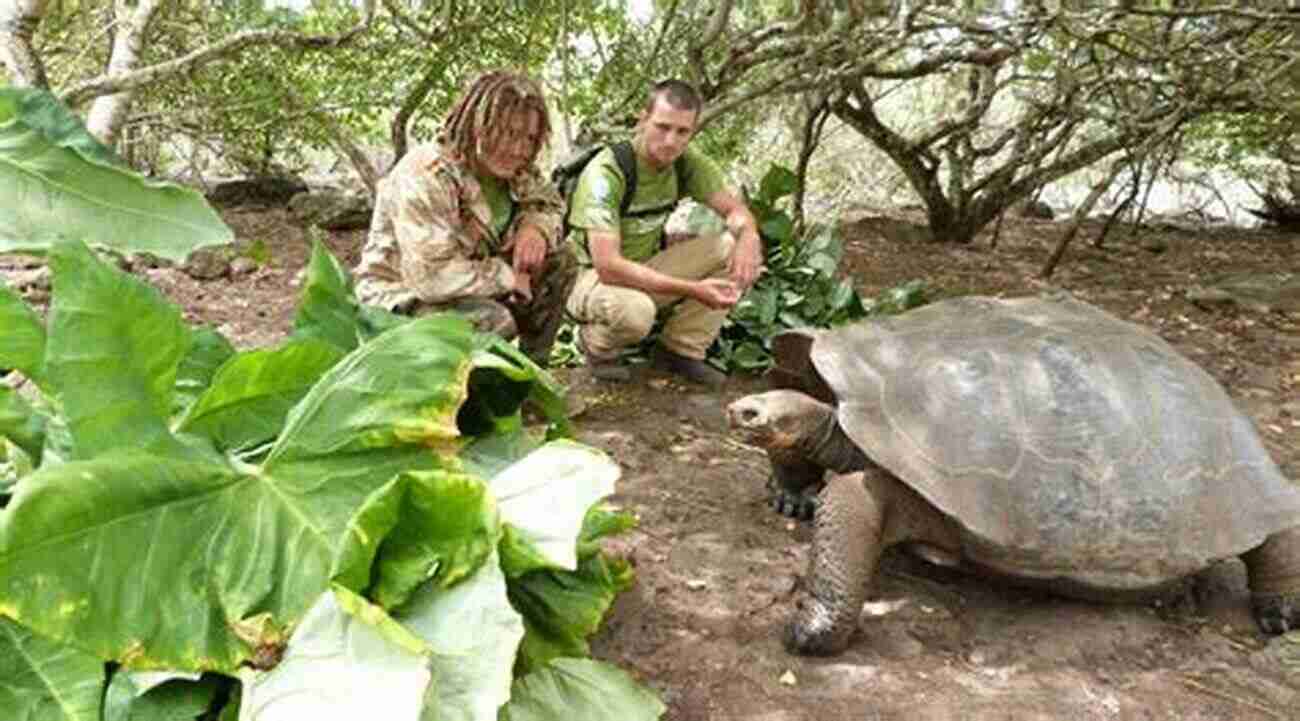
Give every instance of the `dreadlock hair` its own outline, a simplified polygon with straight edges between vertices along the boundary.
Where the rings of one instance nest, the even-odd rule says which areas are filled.
[[[656,101],[661,97],[674,108],[681,110],[699,112],[703,104],[701,96],[694,86],[687,82],[676,79],[667,79],[656,83],[648,93],[644,110],[646,114],[653,112]]]
[[[517,114],[535,110],[540,120],[540,141],[533,157],[549,141],[550,129],[544,97],[540,87],[533,79],[518,73],[496,70],[484,73],[469,84],[445,120],[440,131],[439,140],[463,159],[470,161],[476,160],[482,143],[492,145],[499,142],[511,132],[507,122]]]

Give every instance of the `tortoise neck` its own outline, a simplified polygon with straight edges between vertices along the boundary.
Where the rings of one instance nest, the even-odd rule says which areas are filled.
[[[809,437],[805,456],[820,466],[838,473],[847,473],[860,470],[866,467],[866,456],[844,432],[839,423],[837,414],[832,406],[825,406],[823,416]]]

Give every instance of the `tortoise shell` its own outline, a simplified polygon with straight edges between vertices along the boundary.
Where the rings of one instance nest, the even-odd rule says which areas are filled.
[[[776,383],[835,400],[840,427],[865,453],[964,527],[967,558],[1022,576],[1073,579],[1089,587],[1142,589],[1196,571],[1213,561],[1241,553],[1300,520],[1300,491],[1281,475],[1254,428],[1213,378],[1153,333],[1075,299],[962,297],[938,302],[903,314],[828,331],[796,331],[775,339]]]

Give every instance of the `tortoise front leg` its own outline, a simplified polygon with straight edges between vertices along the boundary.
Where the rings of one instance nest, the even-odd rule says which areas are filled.
[[[866,594],[867,583],[874,574],[882,549],[884,522],[884,503],[866,490],[863,472],[841,475],[829,474],[816,512],[809,573],[810,597],[802,602],[785,631],[784,646],[792,653],[822,655],[838,653],[846,647],[857,627],[857,622]]]
[[[787,517],[800,520],[809,520],[813,518],[816,509],[818,496],[823,486],[824,468],[805,460],[792,461],[769,455],[772,471],[768,486],[773,509]]]
[[[1264,543],[1242,555],[1248,574],[1248,581],[1252,596],[1252,608],[1255,619],[1261,630],[1268,634],[1280,634],[1300,628],[1300,526],[1270,535]]]

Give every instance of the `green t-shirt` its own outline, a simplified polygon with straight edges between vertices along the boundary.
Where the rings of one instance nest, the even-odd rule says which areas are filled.
[[[605,148],[589,161],[579,178],[571,198],[569,219],[580,260],[589,264],[585,231],[590,229],[616,231],[621,234],[621,254],[630,260],[643,262],[659,252],[664,228],[672,208],[652,215],[620,218],[620,205],[626,184],[612,149]],[[637,156],[637,188],[628,213],[670,205],[678,198],[677,178],[673,165],[657,172]],[[724,176],[716,163],[705,155],[688,146],[683,157],[687,168],[688,182],[685,195],[702,202],[726,187]]]
[[[499,247],[510,220],[512,204],[509,188],[505,182],[493,176],[487,175],[480,175],[476,173],[475,177],[478,181],[485,199],[491,212],[491,229]]]

